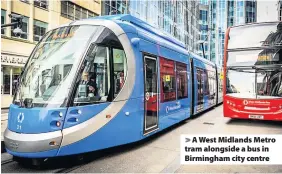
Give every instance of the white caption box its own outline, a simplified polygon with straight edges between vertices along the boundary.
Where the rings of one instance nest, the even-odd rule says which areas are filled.
[[[217,165],[225,164],[232,165],[230,164],[239,165],[259,165],[282,164],[282,135],[269,135],[265,134],[251,135],[223,135],[200,135],[181,135],[181,156],[181,164],[204,164]]]

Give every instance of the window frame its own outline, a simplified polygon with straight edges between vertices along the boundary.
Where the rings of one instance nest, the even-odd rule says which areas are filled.
[[[43,9],[48,10],[49,6],[48,0],[44,1],[40,0],[34,0],[33,4],[34,4],[35,7],[38,7]],[[46,7],[44,7],[45,4]],[[38,3],[40,4],[35,4]]]
[[[3,14],[3,18],[4,16],[3,20],[1,19],[1,25],[6,24],[6,15],[7,11],[3,9],[1,9],[1,17],[2,19],[2,12]],[[6,29],[5,28],[1,28],[1,35],[6,35]],[[2,32],[3,30],[3,34]]]
[[[127,57],[126,57],[124,49],[119,47],[113,46],[108,47],[110,48],[110,54],[112,54],[112,63],[113,69],[112,67],[113,74],[112,72],[113,81],[113,85],[115,85],[114,82],[115,84],[114,79],[114,73],[115,71],[114,66],[114,62],[113,51],[114,53],[113,49],[117,49],[122,50],[124,51],[125,59],[124,57],[125,63],[127,65],[122,65],[127,67],[126,68],[125,70],[124,68],[124,83],[120,89],[117,94],[115,94],[116,90],[115,92],[115,86],[112,87],[114,87],[113,90],[113,98],[115,98],[118,94],[119,96],[119,94],[121,90],[124,86],[125,82],[127,78],[128,65],[127,62]]]
[[[48,29],[48,23],[44,22],[34,19],[33,28],[33,40],[37,42],[39,42],[43,36],[47,33]],[[42,25],[46,25],[45,31],[46,32],[42,35],[36,35],[34,29],[35,31],[36,27],[39,27],[40,29],[39,34],[41,33],[41,28],[45,28],[35,24],[38,22],[42,24]],[[38,41],[34,38],[39,37],[39,40]]]
[[[91,17],[99,16],[98,14],[81,6],[74,3],[70,1],[61,1],[61,12],[60,11],[61,16],[71,20],[76,20],[85,19]],[[62,9],[63,9],[63,5],[64,5],[66,9],[66,14]],[[70,12],[69,8],[71,8],[72,14],[70,14]],[[87,18],[83,18],[83,16],[85,17],[83,14],[86,14],[86,17]],[[84,13],[85,12],[87,13]]]
[[[79,68],[80,70],[76,79],[75,88],[74,86],[72,101],[70,106],[84,106],[97,104],[108,103],[113,102],[114,100],[119,94],[124,85],[121,88],[119,92],[115,95],[114,70],[113,50],[114,49],[119,49],[124,51],[124,50],[124,48],[111,45],[104,44],[98,43],[92,42],[94,43],[90,43],[89,48],[88,46],[87,50],[80,67]],[[81,77],[84,71],[84,67],[82,70],[81,67],[87,60],[84,58],[88,55],[91,48],[92,47],[105,47],[108,49],[109,61],[109,70],[110,84],[107,86],[109,86],[108,97],[107,101],[102,101],[85,103],[75,102],[74,100],[77,94],[77,91],[82,79]],[[125,56],[126,64],[126,72],[123,73],[126,74],[127,74],[128,68],[127,62],[127,58],[125,52],[124,52]],[[124,82],[127,80],[127,75],[125,75]]]
[[[11,36],[12,38],[16,38],[26,40],[30,39],[29,38],[29,33],[30,35],[29,30],[29,24],[30,20],[29,22],[30,18],[29,17],[22,15],[21,14],[22,18],[23,16],[22,23],[26,23],[27,27],[26,25],[27,30],[25,33],[23,30],[23,25],[22,27],[22,31],[23,35],[22,33],[19,37],[14,36],[13,29],[17,27],[16,26],[12,27],[11,28]],[[11,19],[11,23],[16,22],[15,19],[13,22],[13,19]],[[20,15],[17,13],[12,12],[12,14],[13,14]],[[26,38],[21,37],[23,36],[24,33],[26,36]],[[26,20],[28,22],[23,22]]]

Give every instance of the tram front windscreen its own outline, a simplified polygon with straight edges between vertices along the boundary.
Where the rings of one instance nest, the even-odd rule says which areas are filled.
[[[16,92],[15,103],[28,98],[32,99],[34,104],[38,106],[46,106],[49,104],[60,106],[68,96],[67,96],[80,61],[83,54],[93,33],[97,30],[98,26],[68,26],[59,28],[52,30],[45,34],[41,41],[40,41],[31,55],[21,76],[20,82],[17,93]]]

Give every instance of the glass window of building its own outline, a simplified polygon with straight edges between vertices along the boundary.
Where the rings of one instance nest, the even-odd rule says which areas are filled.
[[[104,15],[108,15],[121,14],[126,14],[127,12],[127,2],[119,0],[107,0],[109,1],[104,1],[104,3],[103,8],[104,6],[103,13]],[[131,1],[132,5],[131,5],[133,9],[134,9],[135,3],[134,1]],[[133,13],[136,11],[134,10],[132,10],[132,14]],[[135,0],[137,4],[139,2]]]
[[[40,7],[41,8],[48,9],[48,1],[46,0],[35,0],[34,2],[34,6]]]
[[[1,69],[1,94],[6,94],[13,95],[15,91],[16,82],[22,70],[22,67],[6,66],[5,64]]]
[[[17,26],[12,26],[11,35],[13,37],[18,37],[23,39],[27,39],[28,37],[28,24],[29,18],[25,16],[23,16],[22,23],[22,29],[21,27],[22,32],[20,36],[16,36],[13,31]],[[16,22],[18,22],[14,19],[11,19],[11,23]],[[14,14],[16,13],[11,13]]]
[[[64,17],[68,18],[72,20],[74,20],[74,4],[72,2],[66,1],[61,1],[61,15]]]
[[[78,20],[87,18],[87,14],[88,14],[88,18],[90,17],[99,16],[93,12],[90,11],[86,9],[71,2],[67,1],[61,1],[61,14],[62,16],[72,20]]]
[[[200,20],[205,21],[207,21],[208,11],[202,10],[200,12]]]
[[[75,11],[75,19],[77,20],[81,19],[81,15],[82,9],[81,7],[76,6]]]
[[[82,14],[81,18],[83,19],[87,18],[87,10],[86,9],[82,9]]]
[[[36,20],[34,20],[34,41],[39,41],[46,32],[48,27],[48,24],[47,23]]]
[[[6,11],[1,9],[1,25],[5,24],[6,22]],[[5,28],[1,29],[1,34],[5,34],[5,29],[3,29]]]

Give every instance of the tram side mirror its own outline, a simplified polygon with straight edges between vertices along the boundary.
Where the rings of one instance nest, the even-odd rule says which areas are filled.
[[[28,108],[32,108],[33,106],[32,99],[30,98],[25,98],[24,103],[25,107]]]

